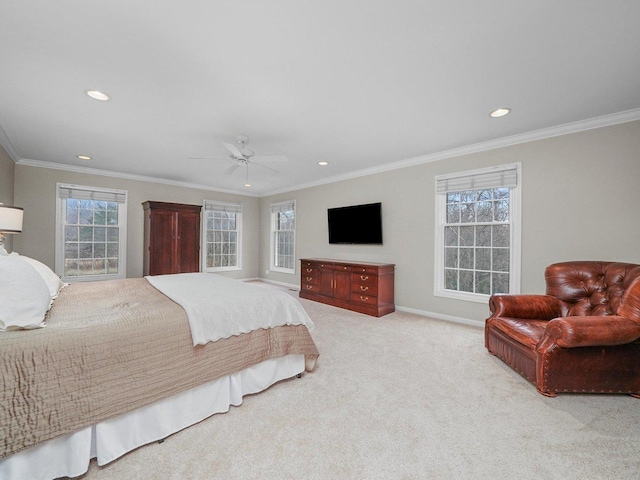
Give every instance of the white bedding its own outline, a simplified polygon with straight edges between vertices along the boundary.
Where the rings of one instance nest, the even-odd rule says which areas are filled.
[[[286,325],[306,325],[310,332],[313,327],[312,321],[299,302],[284,292],[253,285],[212,273],[186,273],[180,274],[153,276],[145,277],[153,286],[175,302],[182,306],[188,317],[194,346],[256,330]]]

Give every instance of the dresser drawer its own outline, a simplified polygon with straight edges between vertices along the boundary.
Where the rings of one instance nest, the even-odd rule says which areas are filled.
[[[304,284],[318,285],[319,283],[319,273],[313,269],[312,270],[314,271],[310,272],[306,272],[306,270],[301,273],[301,284],[306,285]]]
[[[374,295],[369,295],[362,293],[352,293],[351,296],[351,301],[355,303],[358,303],[370,305],[377,305],[377,297]]]
[[[352,283],[352,290],[351,288],[353,294],[364,294],[364,295],[377,297],[377,286],[373,285],[369,285],[361,283]]]
[[[301,278],[312,275],[317,276],[318,274],[318,268],[314,266],[302,266],[301,269]]]
[[[352,266],[340,264],[327,264],[326,263],[325,268],[335,271],[347,272],[351,272],[352,270]]]
[[[317,285],[305,283],[301,285],[301,291],[317,293],[319,292],[319,285]]]
[[[351,280],[352,284],[360,284],[367,285],[373,287],[377,287],[378,281],[378,275],[372,275],[368,273],[352,273],[352,278]]]
[[[371,274],[376,275],[380,272],[379,271],[378,267],[373,266],[361,265],[354,265],[352,269],[353,274],[354,273],[363,274]]]

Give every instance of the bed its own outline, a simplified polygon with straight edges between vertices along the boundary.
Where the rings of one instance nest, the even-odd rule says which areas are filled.
[[[217,275],[198,273],[72,284],[58,290],[42,324],[23,326],[21,330],[0,332],[0,362],[2,386],[0,393],[0,478],[51,479],[64,476],[75,477],[87,471],[91,457],[103,465],[140,446],[158,440],[242,402],[243,395],[258,392],[281,380],[314,370],[318,352],[309,332],[313,325],[297,300],[284,292],[251,285]],[[252,319],[247,327],[237,317],[239,304],[244,316]],[[193,317],[208,313],[197,329],[192,326]],[[6,276],[7,259],[0,259],[0,276]],[[8,316],[0,305],[0,321]],[[0,292],[8,284],[0,279]],[[12,301],[3,295],[3,303]]]

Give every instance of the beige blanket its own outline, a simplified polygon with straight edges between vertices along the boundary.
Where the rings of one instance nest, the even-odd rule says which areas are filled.
[[[0,459],[46,440],[70,433],[228,374],[241,370],[265,360],[291,354],[305,354],[307,371],[313,370],[318,353],[306,326],[286,326],[263,329],[194,347],[184,310],[150,285],[144,278],[73,284],[63,289],[46,318],[47,326],[40,330],[5,332],[0,335]]]

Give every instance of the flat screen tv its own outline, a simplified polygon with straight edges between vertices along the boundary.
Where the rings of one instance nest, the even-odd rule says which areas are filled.
[[[371,244],[382,245],[382,230],[381,203],[371,203],[373,204],[358,205],[335,208],[328,209],[328,218],[329,244]]]

